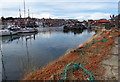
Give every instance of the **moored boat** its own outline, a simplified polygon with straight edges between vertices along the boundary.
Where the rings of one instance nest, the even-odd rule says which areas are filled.
[[[21,29],[17,31],[20,33],[28,33],[37,32],[39,31],[35,28],[21,28]]]
[[[3,29],[5,30],[0,30],[0,36],[7,36],[14,35],[18,33],[17,31],[11,31],[7,29]]]

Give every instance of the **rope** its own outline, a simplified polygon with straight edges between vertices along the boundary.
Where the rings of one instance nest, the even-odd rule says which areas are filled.
[[[120,30],[120,28],[117,29]]]
[[[87,80],[95,80],[92,74],[93,73],[91,73],[86,69],[84,68],[82,64],[78,65],[80,64],[73,63],[69,63],[65,68],[62,74],[62,76],[61,80],[67,80],[67,71],[70,70],[77,70],[81,69],[86,72],[87,76],[88,74],[90,78],[87,78]],[[73,67],[70,67],[71,66]]]

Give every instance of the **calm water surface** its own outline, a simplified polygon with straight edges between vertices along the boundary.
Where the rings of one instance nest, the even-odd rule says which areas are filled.
[[[10,80],[18,80],[23,78],[25,74],[29,73],[29,72],[39,68],[47,64],[52,61],[56,60],[57,59],[61,56],[68,50],[74,48],[76,48],[79,44],[84,42],[94,34],[94,32],[88,32],[87,30],[82,32],[82,33],[67,32],[63,32],[62,28],[40,28],[39,30],[40,32],[36,34],[34,33],[22,34],[16,35],[12,37],[8,36],[3,37],[2,40],[2,51],[3,58],[2,66],[3,68],[2,73],[3,75],[3,79]]]

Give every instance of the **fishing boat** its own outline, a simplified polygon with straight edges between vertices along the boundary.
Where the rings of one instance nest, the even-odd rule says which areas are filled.
[[[0,30],[0,36],[7,36],[14,35],[18,33],[17,31],[11,31],[7,29],[3,29],[5,30]]]

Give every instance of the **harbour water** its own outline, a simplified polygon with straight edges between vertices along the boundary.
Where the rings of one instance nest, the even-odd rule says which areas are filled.
[[[23,78],[24,76],[25,75],[30,72],[40,68],[64,55],[66,51],[77,47],[79,44],[83,43],[95,33],[93,32],[89,32],[86,30],[85,30],[82,32],[67,32],[62,30],[64,29],[61,28],[56,27],[52,28],[39,28],[39,32],[37,33],[31,33],[15,35],[11,37],[12,36],[6,36],[2,37],[2,57],[2,72],[3,80],[18,80]]]

